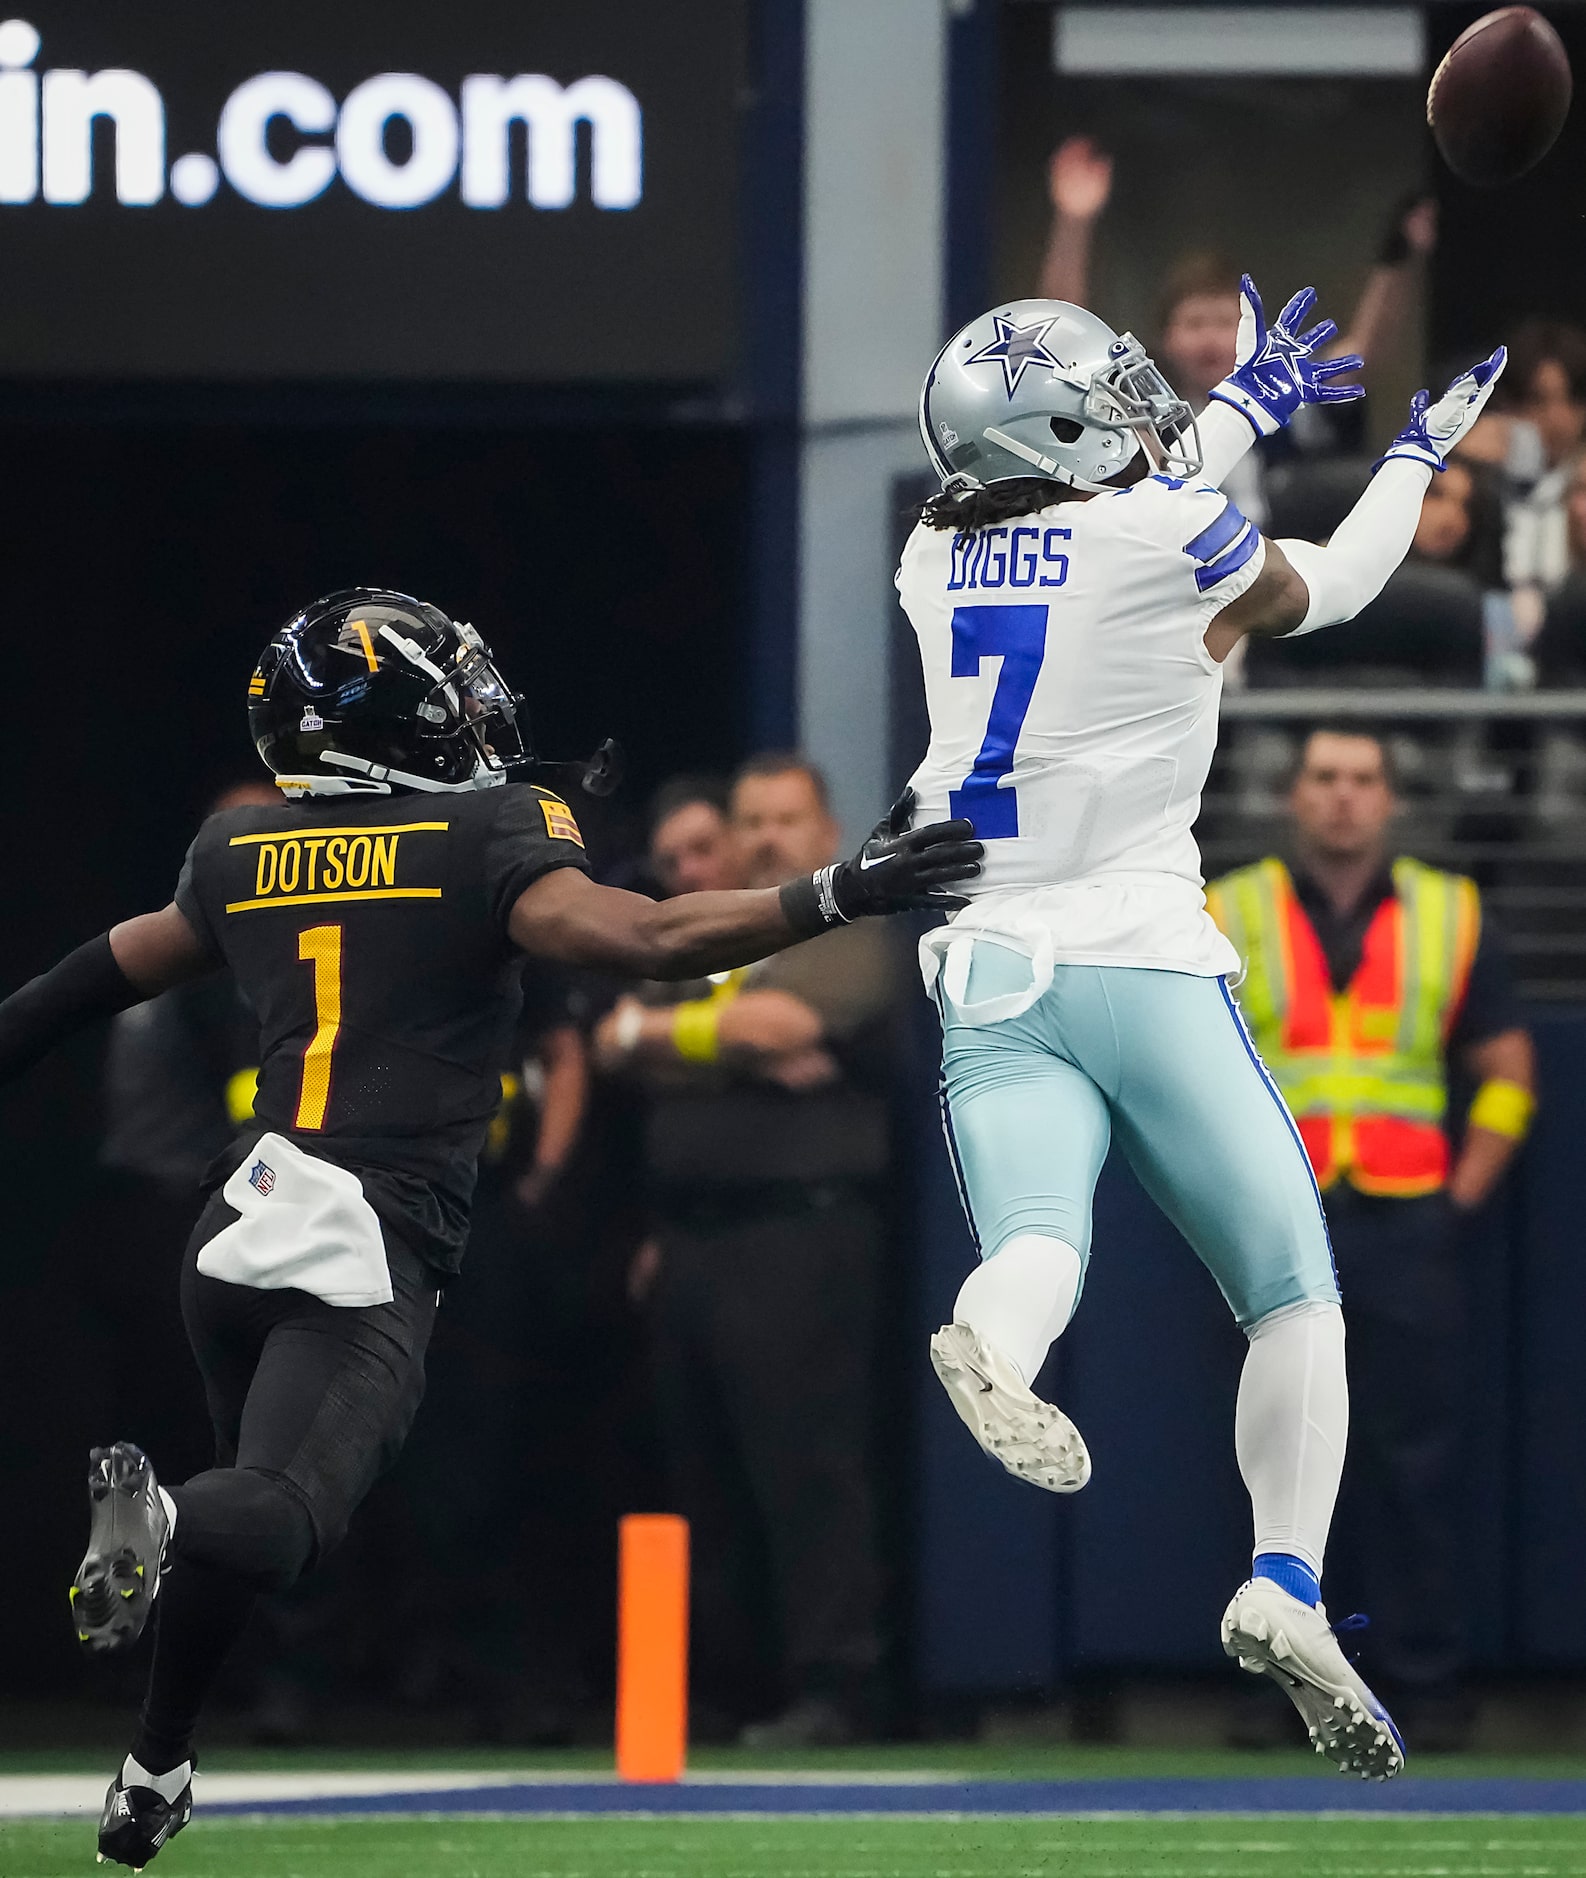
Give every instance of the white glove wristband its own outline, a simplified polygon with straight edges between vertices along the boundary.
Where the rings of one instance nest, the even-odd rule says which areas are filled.
[[[1265,437],[1276,433],[1283,425],[1262,404],[1231,379],[1224,379],[1210,392],[1210,399],[1232,407],[1245,417],[1259,436]]]
[[[1396,442],[1384,454],[1379,463],[1385,464],[1391,461],[1405,461],[1422,465],[1439,474],[1446,466],[1444,459],[1433,448],[1413,442]]]

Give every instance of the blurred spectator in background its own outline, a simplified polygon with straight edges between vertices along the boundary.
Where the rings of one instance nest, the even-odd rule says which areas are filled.
[[[1533,320],[1521,325],[1510,344],[1510,360],[1501,392],[1502,403],[1476,426],[1462,445],[1461,455],[1501,477],[1505,487],[1504,580],[1511,590],[1513,626],[1518,646],[1530,647],[1541,628],[1548,598],[1569,577],[1572,561],[1567,497],[1586,437],[1586,333],[1565,322]]]
[[[886,1083],[900,970],[893,937],[872,921],[826,934],[766,963],[691,986],[657,987],[621,1001],[596,1030],[597,1061],[649,1092],[645,1155],[656,1231],[636,1275],[650,1290],[654,1360],[674,1499],[693,1525],[695,1675],[707,1728],[781,1704],[781,1713],[743,1733],[755,1748],[836,1744],[874,1732],[878,1697],[880,1579],[871,1447],[877,1296],[883,1237],[875,1190],[890,1162]],[[820,773],[796,755],[772,755],[748,763],[731,792],[736,879],[721,877],[724,852],[705,840],[698,794],[657,818],[651,852],[658,874],[676,879],[678,846],[695,854],[695,884],[763,886],[830,863],[840,840]]]
[[[728,814],[730,789],[726,780],[706,775],[682,775],[662,785],[651,802],[647,870],[663,898],[690,891],[732,890],[745,885],[738,846]],[[643,1304],[651,1292],[660,1257],[658,1241],[650,1233],[639,1245],[629,1275],[629,1292],[634,1302]],[[655,987],[647,994],[667,1007],[684,997],[684,992]],[[642,1012],[643,1000],[629,997],[624,1007],[631,1012]],[[742,983],[742,973],[725,978],[722,985],[735,987]],[[622,1028],[629,1030],[640,1021],[637,1015],[622,1018]],[[620,1026],[611,1022],[603,1033],[609,1041]]]
[[[1535,647],[1540,682],[1553,686],[1586,686],[1586,456],[1577,458],[1565,496],[1565,523],[1569,571],[1547,601],[1544,625]]]
[[[1433,477],[1425,494],[1409,557],[1410,561],[1447,567],[1469,574],[1484,590],[1502,585],[1502,514],[1498,495],[1485,465],[1455,459],[1447,464],[1442,474]]]
[[[1234,367],[1237,340],[1241,267],[1217,254],[1186,253],[1171,265],[1164,280],[1154,356],[1176,390],[1199,412],[1210,392]],[[1048,182],[1053,214],[1037,289],[1038,296],[1090,306],[1090,254],[1094,230],[1111,196],[1113,159],[1086,136],[1066,138],[1049,159]],[[1366,371],[1390,347],[1407,320],[1426,261],[1436,243],[1436,204],[1424,199],[1401,206],[1346,328],[1326,352],[1360,354]],[[1358,447],[1365,423],[1361,404],[1308,407],[1296,424],[1259,444],[1224,481],[1229,496],[1259,525],[1267,522],[1263,472],[1297,449],[1308,454]],[[1137,323],[1138,313],[1121,321],[1126,326]]]
[[[1321,1189],[1342,1293],[1350,1350],[1350,1449],[1329,1564],[1338,1592],[1368,1609],[1373,1623],[1364,1648],[1412,1739],[1427,1747],[1457,1745],[1463,1720],[1459,1685],[1468,1661],[1460,1520],[1467,1371],[1459,1221],[1489,1199],[1526,1133],[1534,1105],[1534,1051],[1515,1002],[1507,960],[1470,881],[1391,854],[1390,832],[1398,806],[1386,744],[1369,730],[1318,728],[1306,738],[1289,801],[1294,864],[1272,857],[1212,883],[1207,905],[1246,963],[1238,1001],[1260,1052],[1295,1116]],[[1450,1116],[1450,1081],[1465,1076],[1479,1086],[1462,1125]]]
[[[1507,612],[1501,614],[1499,643],[1493,644],[1492,593],[1500,580],[1501,508],[1487,465],[1455,461],[1431,481],[1424,497],[1410,553],[1382,590],[1354,619],[1326,632],[1251,643],[1242,677],[1254,687],[1316,683],[1478,687],[1507,649]],[[1304,486],[1283,472],[1275,503],[1280,512],[1271,533],[1311,538],[1329,535],[1364,487],[1370,470],[1363,459],[1326,465],[1326,477],[1302,472]]]
[[[736,848],[728,817],[728,788],[724,781],[708,776],[681,776],[661,787],[651,807],[649,857],[651,871],[664,897],[688,892],[730,889],[740,884]]]

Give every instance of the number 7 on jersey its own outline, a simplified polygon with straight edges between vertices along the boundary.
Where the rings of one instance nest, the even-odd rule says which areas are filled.
[[[1047,605],[963,605],[952,610],[952,677],[978,677],[983,660],[1001,655],[1002,663],[993,694],[985,736],[969,776],[950,796],[950,815],[971,818],[981,839],[1013,838],[1019,834],[1017,792],[1000,785],[1012,772],[1018,743],[1046,652]]]

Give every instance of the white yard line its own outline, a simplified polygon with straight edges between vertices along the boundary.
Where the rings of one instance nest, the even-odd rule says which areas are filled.
[[[437,1791],[482,1790],[521,1783],[530,1776],[508,1771],[476,1772],[363,1772],[329,1771],[317,1773],[233,1773],[199,1774],[195,1797],[200,1804],[246,1804],[291,1799],[311,1799]],[[112,1770],[99,1775],[0,1776],[0,1816],[99,1814]]]
[[[263,1803],[285,1800],[367,1797],[374,1801],[386,1795],[425,1792],[483,1791],[508,1786],[607,1786],[615,1784],[615,1775],[597,1771],[499,1770],[465,1772],[440,1770],[219,1773],[200,1773],[194,1797],[200,1805]],[[112,1768],[100,1775],[0,1775],[0,1817],[99,1814]],[[956,1774],[940,1775],[930,1770],[868,1771],[832,1773],[734,1770],[691,1774],[686,1784],[705,1786],[763,1785],[833,1787],[912,1786],[965,1778]],[[641,1802],[643,1787],[634,1788],[636,1804]]]

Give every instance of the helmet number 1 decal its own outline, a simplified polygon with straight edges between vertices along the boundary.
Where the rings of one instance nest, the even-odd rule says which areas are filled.
[[[293,1125],[299,1131],[316,1131],[322,1129],[330,1090],[332,1059],[341,1026],[342,1004],[342,925],[334,924],[308,928],[298,935],[298,960],[313,964],[316,1030],[304,1054],[301,1090]]]
[[[971,818],[981,840],[1015,837],[1020,833],[1016,790],[1002,786],[1013,770],[1017,747],[1045,655],[1048,611],[1047,605],[960,606],[953,609],[951,675],[956,678],[977,678],[984,659],[1000,656],[1002,661],[993,694],[984,739],[969,776],[950,796],[950,815]]]
[[[379,672],[379,662],[373,648],[367,623],[362,618],[348,622],[348,629],[358,637],[368,668],[372,672]]]

